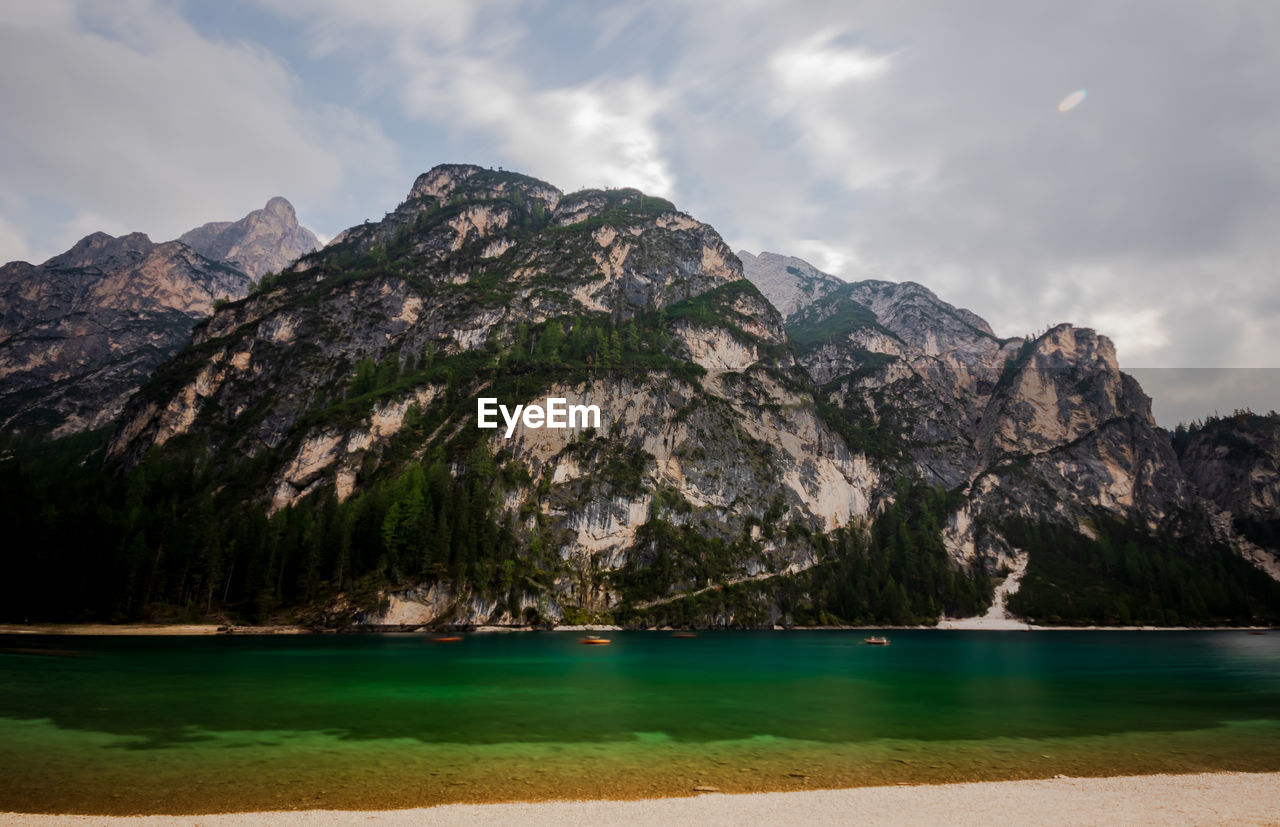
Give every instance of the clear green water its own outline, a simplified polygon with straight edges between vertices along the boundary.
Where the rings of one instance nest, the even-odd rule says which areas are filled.
[[[690,794],[695,786],[714,786],[726,792],[985,779],[1215,770],[1280,770],[1280,633],[1254,636],[1244,632],[1068,632],[1036,633],[895,631],[889,647],[866,646],[858,632],[706,633],[687,640],[660,633],[611,633],[612,646],[582,646],[574,633],[476,634],[457,644],[438,644],[419,636],[0,638],[0,811],[169,813],[314,807],[381,808],[465,801]]]

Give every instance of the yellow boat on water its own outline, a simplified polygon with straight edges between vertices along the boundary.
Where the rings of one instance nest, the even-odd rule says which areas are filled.
[[[610,639],[594,636],[587,636],[579,640],[580,643],[586,645],[607,645],[611,643]]]

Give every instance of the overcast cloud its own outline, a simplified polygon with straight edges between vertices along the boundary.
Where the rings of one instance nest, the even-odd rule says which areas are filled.
[[[294,201],[303,220],[325,236],[388,210],[406,193],[414,175],[439,162],[462,161],[519,169],[563,188],[633,185],[666,197],[719,229],[734,247],[799,255],[844,278],[914,279],[988,319],[1000,335],[1020,335],[1063,320],[1096,327],[1116,341],[1123,365],[1137,368],[1280,367],[1280,240],[1280,4],[1261,2],[767,2],[378,2],[243,0],[225,3],[31,1],[8,5],[0,29],[0,260],[51,256],[90,230],[142,230],[165,239],[204,221],[237,217],[279,193]],[[1058,101],[1082,87],[1089,93],[1077,108],[1059,113]],[[1225,397],[1203,413],[1243,404]]]

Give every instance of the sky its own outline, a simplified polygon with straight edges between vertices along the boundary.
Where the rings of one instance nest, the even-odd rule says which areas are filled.
[[[264,0],[7,0],[0,31],[0,260],[44,261],[91,231],[142,231],[161,241],[207,221],[234,219],[283,194],[322,238],[390,210],[405,196],[415,176],[441,162],[468,162],[526,172],[568,191],[588,186],[633,186],[667,198],[718,230],[734,248],[797,255],[840,277],[917,281],[989,320],[1000,336],[1031,334],[1063,321],[1093,327],[1115,340],[1122,366],[1213,387],[1213,400],[1189,387],[1157,397],[1162,422],[1241,406],[1280,407],[1272,372],[1280,357],[1280,3],[1180,0],[1064,2],[914,0],[589,2]]]

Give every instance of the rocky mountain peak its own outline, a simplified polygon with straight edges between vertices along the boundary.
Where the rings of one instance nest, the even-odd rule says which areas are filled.
[[[312,232],[298,224],[295,210],[287,199],[277,196],[270,199],[262,209],[252,211],[242,219],[232,222],[209,222],[184,234],[178,239],[206,257],[232,266],[256,279],[269,272],[278,272],[321,245]]]
[[[417,177],[404,204],[425,201],[437,206],[443,206],[451,202],[496,200],[514,197],[531,199],[542,204],[545,209],[554,209],[563,194],[557,188],[541,180],[517,173],[490,169],[468,164],[441,164]]]
[[[146,234],[139,232],[131,233],[115,237],[101,231],[90,234],[81,239],[68,250],[50,259],[44,266],[59,268],[100,267],[129,258],[136,259],[151,252],[155,245]]]
[[[454,190],[459,184],[477,173],[485,171],[483,167],[467,164],[441,164],[418,176],[409,192],[408,199],[431,198],[439,202],[447,200]]]
[[[821,271],[802,259],[764,251],[757,256],[741,249],[737,254],[742,263],[744,275],[753,282],[785,318],[832,293],[846,282]]]
[[[264,208],[264,212],[286,221],[296,223],[296,213],[292,204],[285,198],[281,196],[275,196],[270,198]]]
[[[998,402],[987,411],[986,422],[1000,424],[991,431],[991,449],[998,454],[1018,454],[1037,453],[1070,443],[1113,422],[1124,420],[1155,432],[1150,400],[1133,379],[1120,371],[1112,341],[1090,329],[1061,324],[1023,345],[1006,360]]]

